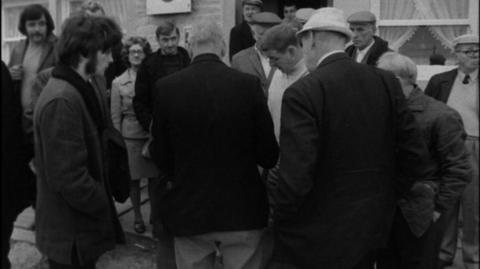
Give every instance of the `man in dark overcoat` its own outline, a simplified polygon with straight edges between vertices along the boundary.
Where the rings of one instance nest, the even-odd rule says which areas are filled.
[[[265,187],[256,165],[269,169],[275,165],[278,155],[278,146],[274,135],[272,120],[258,79],[227,67],[221,60],[226,51],[220,26],[210,21],[210,23],[200,23],[194,27],[191,41],[194,60],[190,66],[176,73],[157,81],[155,89],[159,89],[156,96],[152,130],[153,141],[150,148],[153,156],[160,169],[166,173],[169,180],[167,189],[160,204],[161,218],[166,229],[174,238],[176,264],[179,269],[196,268],[201,264],[206,268],[214,268],[212,256],[219,252],[222,256],[225,268],[241,268],[250,269],[261,268],[262,259],[260,241],[263,231],[267,224],[268,210],[267,196]]]
[[[320,268],[339,269],[362,268],[373,268],[371,254],[386,242],[395,209],[395,186],[399,192],[408,190],[415,179],[426,174],[425,164],[428,154],[412,115],[407,108],[399,83],[392,74],[355,62],[342,50],[352,36],[341,10],[334,8],[324,8],[317,11],[307,22],[299,33],[307,67],[311,73],[293,84],[284,93],[282,105],[280,140],[280,178],[273,192],[274,202],[274,261],[284,268],[285,264],[301,269]],[[393,178],[397,167],[409,180],[397,181]]]
[[[109,18],[80,15],[67,19],[63,28],[58,47],[59,62],[51,72],[51,77],[37,100],[34,113],[35,163],[37,170],[37,177],[36,238],[37,247],[48,258],[51,269],[60,268],[88,269],[95,268],[95,263],[103,253],[114,248],[116,243],[123,241],[124,237],[112,199],[111,186],[108,182],[106,132],[108,125],[104,116],[104,106],[91,82],[93,75],[102,75],[112,60],[111,51],[112,46],[120,41],[122,33],[117,24]]]
[[[384,40],[375,34],[377,30],[376,23],[376,18],[374,14],[369,11],[358,11],[349,16],[347,20],[350,25],[350,29],[353,33],[352,44],[346,48],[345,52],[357,62],[371,65],[375,65],[382,54],[390,50],[388,46],[388,42]]]

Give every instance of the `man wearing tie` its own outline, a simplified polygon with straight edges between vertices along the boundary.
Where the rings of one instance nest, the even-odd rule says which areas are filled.
[[[425,91],[426,94],[440,100],[459,112],[463,121],[467,135],[466,146],[470,154],[470,160],[473,172],[471,181],[467,186],[462,196],[457,202],[453,209],[446,213],[444,219],[448,222],[443,239],[439,257],[439,269],[451,265],[455,256],[457,238],[459,209],[461,204],[463,219],[463,234],[462,241],[463,259],[466,269],[478,268],[479,262],[479,237],[478,192],[479,181],[478,164],[479,153],[478,149],[479,145],[479,107],[478,76],[479,54],[479,39],[478,35],[467,34],[457,37],[453,42],[453,46],[454,52],[458,61],[458,68],[450,71],[435,75],[430,80]]]

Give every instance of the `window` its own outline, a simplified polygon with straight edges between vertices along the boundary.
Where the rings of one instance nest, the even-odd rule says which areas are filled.
[[[447,64],[453,55],[450,52],[453,39],[458,36],[467,33],[478,32],[478,0],[458,0],[454,1],[448,0],[371,0],[371,9],[378,19],[378,33],[380,37],[388,41],[391,48],[411,57],[419,64],[424,64],[428,63],[428,58],[433,52],[434,46],[437,54],[443,54],[447,59]]]

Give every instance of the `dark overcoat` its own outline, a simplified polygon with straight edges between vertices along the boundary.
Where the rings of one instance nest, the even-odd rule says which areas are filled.
[[[161,216],[167,231],[176,236],[187,236],[217,231],[234,231],[260,229],[265,227],[267,223],[268,208],[266,191],[258,170],[257,165],[267,168],[274,167],[278,157],[278,147],[273,131],[273,123],[258,79],[252,76],[229,68],[215,54],[203,54],[196,57],[190,66],[181,71],[157,81],[155,89],[157,94],[155,101],[152,133],[153,141],[150,149],[155,160],[161,170],[167,173],[172,185],[162,199],[160,206]]]
[[[72,85],[64,80],[51,77],[39,97],[34,111],[35,157],[38,175],[37,185],[38,193],[35,219],[36,225],[36,240],[39,250],[50,259],[63,264],[70,264],[73,254],[77,255],[81,264],[95,260],[103,253],[113,248],[117,242],[121,242],[124,238],[116,213],[111,196],[109,185],[106,181],[106,140],[99,131],[80,94]],[[104,103],[99,103],[102,110],[101,117],[105,117],[104,108]],[[77,252],[72,254],[74,244]]]
[[[458,73],[458,69],[454,69],[449,71],[437,74],[433,76],[429,81],[425,90],[425,94],[434,98],[444,103],[447,103],[449,97],[455,80]]]
[[[426,148],[421,139],[421,135],[406,104],[398,82],[392,74],[366,65],[356,63],[344,53],[336,53],[327,57],[311,74],[296,82],[285,91],[282,104],[281,131],[280,179],[273,195],[276,206],[274,210],[275,259],[292,263],[301,268],[352,268],[363,256],[385,243],[390,228],[395,207],[394,176],[396,166],[401,169],[407,168],[410,176],[424,176],[420,163],[425,163]],[[406,190],[413,182],[406,182]]]
[[[365,56],[362,62],[369,65],[376,66],[377,62],[381,55],[390,50],[388,46],[388,42],[384,40],[377,36],[374,36],[374,43]],[[349,45],[345,50],[348,55],[355,60],[356,56],[357,50],[355,46],[353,45]]]
[[[255,44],[255,40],[253,37],[252,31],[246,20],[241,23],[236,25],[232,28],[230,32],[229,51],[229,57],[232,61],[233,56],[237,53],[244,49],[251,47]]]

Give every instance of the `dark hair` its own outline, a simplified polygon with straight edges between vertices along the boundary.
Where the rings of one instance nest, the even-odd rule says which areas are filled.
[[[179,30],[177,26],[171,21],[166,20],[162,20],[157,27],[156,30],[155,35],[156,33],[156,38],[158,39],[160,35],[169,35],[175,30],[177,35],[179,36]]]
[[[130,47],[137,44],[141,46],[146,56],[147,56],[152,53],[151,47],[149,43],[145,38],[137,36],[133,36],[135,37],[130,37],[126,40],[124,42],[122,50],[122,59],[127,66],[130,67],[129,56],[129,51]]]
[[[287,6],[296,6],[294,7],[298,8],[298,6],[296,2],[297,1],[290,0],[286,0],[283,5],[283,9],[284,8]]]
[[[42,16],[43,15],[44,16],[46,20],[47,30],[47,36],[52,34],[53,31],[55,27],[54,24],[53,20],[48,10],[43,6],[39,4],[31,4],[33,5],[29,5],[21,12],[19,20],[18,29],[23,35],[27,36],[26,27],[26,21],[31,20],[39,20]]]
[[[287,24],[279,24],[267,30],[262,37],[260,41],[260,47],[262,51],[275,50],[282,53],[286,51],[289,46],[299,46],[299,42],[296,36],[296,31],[291,25]]]
[[[68,18],[63,25],[61,34],[58,42],[56,46],[56,50],[59,62],[74,68],[77,68],[80,61],[80,56],[87,58],[92,62],[95,63],[97,51],[102,51],[104,52],[112,48],[117,44],[121,42],[122,33],[119,27],[113,19],[104,16],[98,17],[89,16],[84,14]],[[93,73],[92,67],[88,67],[86,71],[89,73]]]

